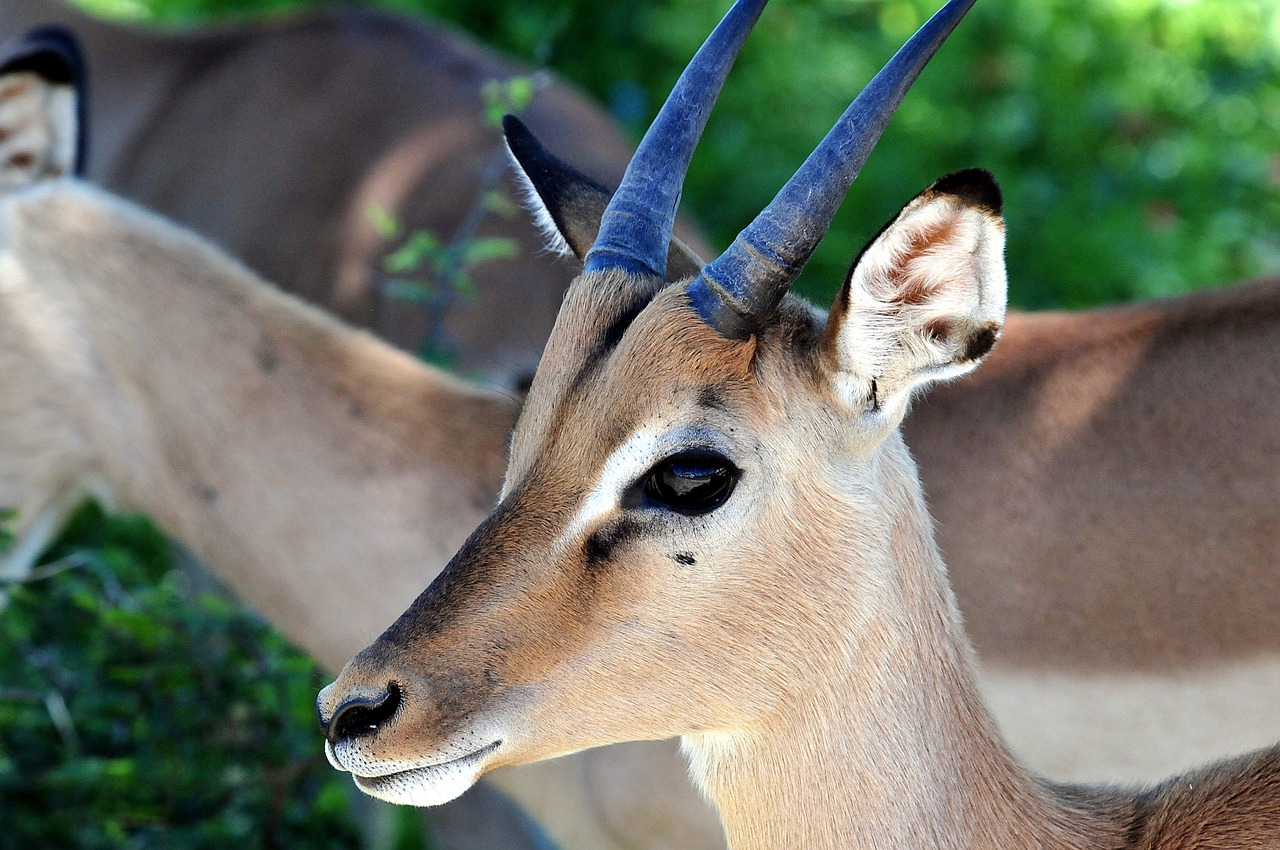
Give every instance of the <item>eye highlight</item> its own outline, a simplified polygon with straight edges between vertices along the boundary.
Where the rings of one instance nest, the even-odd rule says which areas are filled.
[[[719,507],[730,495],[741,473],[733,463],[718,453],[708,449],[692,449],[668,457],[653,467],[643,480],[643,492],[648,501],[679,513],[693,515],[707,513]]]

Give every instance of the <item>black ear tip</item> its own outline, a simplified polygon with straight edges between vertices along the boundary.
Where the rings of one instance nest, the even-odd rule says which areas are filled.
[[[32,71],[52,83],[60,85],[76,85],[82,81],[84,64],[78,39],[68,30],[62,27],[49,25],[31,30],[18,41],[9,47],[4,57],[0,59],[0,72],[11,73],[22,71]]]
[[[511,154],[526,172],[533,167],[534,162],[540,160],[546,156],[544,148],[524,122],[514,115],[508,114],[502,118],[502,127],[506,144]]]
[[[26,44],[37,44],[59,51],[72,58],[79,59],[82,53],[79,40],[72,31],[60,25],[48,24],[34,28],[26,33],[22,40]]]
[[[930,187],[932,191],[955,196],[974,206],[988,210],[997,215],[1002,214],[1003,202],[1002,193],[994,177],[989,171],[979,168],[970,168],[950,174],[938,180]]]
[[[505,114],[502,119],[501,125],[505,137],[509,145],[523,145],[534,138],[526,124],[513,114]]]

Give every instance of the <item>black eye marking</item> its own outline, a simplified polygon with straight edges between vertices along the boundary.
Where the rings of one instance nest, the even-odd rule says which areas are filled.
[[[722,390],[718,387],[704,387],[699,392],[697,402],[700,407],[707,409],[723,410],[726,407]]]
[[[721,454],[709,449],[691,449],[666,458],[654,466],[642,481],[643,495],[650,505],[663,507],[678,513],[697,516],[714,510],[724,503],[733,490],[741,473],[735,465]]]
[[[616,549],[629,543],[640,534],[642,527],[639,523],[626,519],[610,523],[597,530],[587,539],[584,549],[585,562],[588,569],[598,569],[610,559]]]
[[[692,566],[696,564],[696,559],[691,553],[683,552],[678,552],[673,555],[673,559],[678,563],[685,566]]]

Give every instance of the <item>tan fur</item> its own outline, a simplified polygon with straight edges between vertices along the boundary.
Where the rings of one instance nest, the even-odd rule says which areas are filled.
[[[1273,409],[1280,397],[1280,279],[1172,300],[1082,313],[1012,316],[1001,344],[982,372],[927,395],[906,423],[907,439],[921,465],[926,493],[940,517],[940,539],[976,643],[983,655],[1027,669],[1043,669],[1048,658],[1062,672],[1155,672],[1218,663],[1276,649],[1280,612],[1270,601],[1280,596],[1280,411]],[[977,439],[998,426],[1013,434],[1010,440]],[[978,522],[991,513],[1007,519],[996,524]]]
[[[1247,635],[1258,652],[1276,645],[1271,615],[1220,577],[1243,574],[1269,581],[1280,562],[1272,506],[1280,502],[1280,474],[1271,467],[1280,439],[1263,430],[1256,442],[1233,440],[1248,408],[1279,396],[1270,381],[1278,284],[1266,284],[1256,298],[1218,295],[1224,324],[1256,317],[1248,344],[1232,345],[1229,329],[1203,339],[1199,324],[1178,335],[1189,300],[1071,316],[1011,316],[996,357],[982,373],[930,392],[906,422],[907,441],[917,455],[953,578],[981,655],[1032,680],[1043,669],[1163,670],[1175,681]],[[333,268],[368,270],[373,264],[361,210],[367,199],[401,204],[405,223],[416,227],[422,187],[436,176],[476,129],[470,116],[441,121],[439,137],[416,135],[435,87],[412,82],[426,49],[378,50],[380,40],[423,38],[445,57],[458,50],[460,63],[498,61],[490,54],[402,20],[364,13],[310,15],[305,22],[234,27],[198,35],[172,35],[101,23],[47,0],[2,0],[0,33],[53,19],[65,21],[86,37],[95,79],[92,173],[112,186],[202,230],[293,291],[332,306]],[[459,313],[449,331],[466,344],[462,365],[502,377],[540,348],[572,268],[534,255],[561,283],[543,287],[527,265],[491,265],[511,284]],[[605,179],[619,173],[628,153],[614,131],[584,105],[556,89],[543,91],[530,121],[569,159]],[[335,205],[318,194],[300,198],[297,169],[335,147],[343,153],[323,174],[350,181],[349,164],[364,161],[368,179],[347,189],[351,246],[339,250],[344,225],[320,216]],[[1138,778],[1101,743],[1081,753],[1090,725],[1064,732],[1053,766],[1081,778]],[[255,95],[277,90],[296,102],[290,109],[234,95],[247,90],[236,64],[193,74],[236,44],[252,47]],[[405,319],[396,304],[344,313],[405,344],[421,330],[420,319]],[[1175,351],[1149,356],[1106,318],[1143,313],[1152,335],[1179,341]],[[290,84],[290,74],[353,63],[361,69],[349,80],[315,71],[332,88]],[[399,104],[376,115],[355,114],[354,86],[377,86],[377,102]],[[1216,750],[1171,750],[1160,772],[1191,765]],[[1005,522],[993,530],[980,521],[989,503],[973,492],[998,493]],[[986,439],[982,421],[1020,422],[999,444]],[[241,109],[209,121],[204,102],[240,102]],[[1202,348],[1219,361],[1195,374],[1188,352]],[[284,132],[307,127],[318,149],[306,149]],[[1250,419],[1253,432],[1280,419],[1264,409]],[[582,132],[559,132],[559,116],[588,123]],[[326,117],[320,128],[302,121],[308,110]],[[520,242],[535,253],[540,240],[531,230]],[[1106,639],[1094,639],[1096,622],[1110,624]],[[1256,732],[1259,739],[1275,738],[1280,725]],[[392,124],[367,138],[373,119]],[[310,175],[308,193],[329,192]],[[1100,322],[1114,328],[1109,339],[1094,332]],[[367,297],[367,282],[353,285],[357,300]],[[262,122],[264,108],[288,119]],[[361,20],[378,24],[351,36]],[[1032,400],[1015,412],[1008,399]],[[1131,434],[1153,435],[1135,448]],[[383,625],[370,615],[369,632]]]
[[[7,569],[20,576],[64,514],[88,492],[111,499],[118,508],[144,511],[216,569],[218,576],[324,664],[334,670],[417,594],[493,502],[516,403],[507,397],[467,387],[272,290],[218,252],[158,219],[76,183],[62,183],[0,202],[0,375],[0,505],[16,507],[19,541]],[[557,841],[606,848],[631,846],[601,822],[591,768],[571,759],[508,777],[520,800]],[[548,787],[561,789],[553,800],[536,793]]]
[[[143,511],[192,549],[225,582],[321,663],[335,670],[407,605],[493,504],[518,403],[510,396],[473,389],[272,289],[237,263],[186,231],[78,181],[49,179],[67,168],[70,113],[58,94],[33,85],[0,87],[0,154],[20,144],[34,164],[17,181],[44,185],[0,196],[0,507],[15,508],[17,541],[0,562],[0,577],[20,580],[86,494],[118,509]],[[561,846],[636,847],[629,830],[615,831],[599,810],[614,795],[631,800],[626,782],[604,790],[583,758],[504,775],[501,781]],[[482,796],[450,817],[449,846],[466,846],[467,817],[492,817]],[[653,785],[650,800],[676,795],[675,805],[654,804],[661,812],[688,807],[709,820],[685,783],[682,797],[666,783]],[[657,763],[678,767],[674,754]]]
[[[1271,389],[1280,282],[1250,288],[1080,315],[1011,316],[997,352],[976,376],[931,391],[907,422],[908,441],[918,456],[967,623],[981,652],[1018,681],[1009,692],[1041,703],[1015,702],[1000,724],[1022,721],[1024,741],[1049,775],[1082,779],[1149,778],[1202,761],[1215,753],[1280,736],[1265,690],[1255,697],[1249,714],[1219,698],[1186,738],[1180,736],[1182,685],[1204,667],[1209,687],[1218,661],[1278,648],[1264,611],[1249,607],[1268,596],[1240,592],[1230,575],[1269,581],[1276,537],[1266,508],[1279,503],[1280,474],[1269,473],[1271,436],[1258,429],[1280,418],[1260,410],[1249,427],[1259,442],[1235,440],[1244,411],[1280,397]],[[463,529],[428,524],[422,500],[383,497],[389,487],[366,486],[336,509],[291,512],[287,509],[347,486],[343,453],[318,452],[309,458],[309,475],[284,477],[267,490],[244,488],[287,527],[257,522],[235,530],[240,547],[225,543],[205,555],[220,574],[249,573],[280,591],[253,597],[270,620],[284,623],[315,600],[312,587],[329,587],[345,602],[341,618],[314,612],[308,634],[293,633],[314,655],[334,667],[364,645],[399,610],[389,595],[368,599],[370,587],[347,555],[358,539],[360,554],[408,599],[435,573],[420,552],[447,553]],[[687,787],[673,781],[682,771],[669,744],[634,744],[549,764],[562,778],[552,782],[516,773],[494,777],[540,815],[564,846],[717,847],[720,831]],[[4,435],[0,485],[17,481],[22,503],[25,535],[13,564],[29,563],[81,492],[111,490],[88,462],[95,451],[36,398],[5,390],[14,410],[27,398],[30,428]],[[1105,722],[1123,728],[1126,714],[1100,718],[1094,690],[1034,689],[1047,670],[1102,670],[1105,693],[1124,693],[1126,682],[1168,676],[1169,703],[1159,726],[1142,730],[1167,749],[1126,753],[1095,732]],[[383,445],[388,458],[410,457],[419,411],[408,405],[384,414],[393,423]],[[1002,494],[1017,483],[1006,514],[1021,519],[994,527],[981,521],[987,503],[974,494]],[[1163,436],[1138,454],[1124,451],[1135,426],[1160,436],[1173,433],[1192,451],[1162,452]],[[317,545],[300,561],[282,544],[302,534],[347,542],[331,550]],[[404,492],[435,494],[433,474],[411,465],[402,469]],[[242,395],[217,393],[205,403],[235,421],[246,418]],[[250,457],[276,450],[278,444],[241,429],[238,450]],[[994,414],[1004,398],[1032,399],[1010,433],[1009,416]],[[327,427],[335,409],[317,407],[289,433]],[[1146,338],[1176,339],[1180,348],[1160,357],[1144,355]],[[1051,705],[1078,725],[1024,722]],[[1159,495],[1132,524],[1134,486]],[[1237,478],[1203,470],[1245,470],[1253,497],[1239,501]],[[7,373],[25,393],[48,382],[21,371]],[[651,781],[617,780],[620,762],[645,770]],[[1105,581],[1084,595],[1061,587],[1061,581]],[[348,350],[347,359],[380,361],[381,348]],[[139,507],[159,515],[166,493],[156,490]],[[183,413],[182,402],[156,397],[151,403],[179,405],[157,415],[166,420]],[[569,809],[590,815],[572,823],[542,814]],[[1111,606],[1112,588],[1142,604]],[[1221,362],[1193,373],[1192,364],[1221,352]],[[1002,441],[980,424],[984,415],[998,420]],[[1050,609],[1022,605],[1028,598],[1058,600]],[[209,527],[211,520],[195,512],[185,528]],[[1129,347],[1130,318],[1146,329]],[[1230,402],[1205,404],[1223,392],[1239,392]],[[121,320],[131,322],[136,305],[120,305]],[[1083,508],[1087,521],[1058,521]],[[1230,344],[1247,325],[1246,344]],[[1197,310],[1218,319],[1196,323]],[[477,506],[468,526],[485,513]]]
[[[862,363],[879,362],[906,385],[976,363],[967,344],[923,360],[939,315],[954,327],[983,328],[1003,311],[999,222],[964,227],[966,192],[950,201],[925,194],[915,203],[946,216],[949,248],[928,259],[928,312],[899,297],[922,225],[908,208],[860,260],[824,332],[820,317],[793,303],[744,344],[724,339],[698,319],[679,285],[660,290],[616,273],[584,274],[572,288],[517,428],[502,502],[426,592],[319,697],[331,760],[375,796],[422,805],[446,801],[487,770],[619,740],[683,734],[695,777],[717,805],[733,847],[1024,848],[1252,848],[1280,837],[1280,748],[1228,763],[1138,794],[1053,786],[1034,780],[1006,749],[978,696],[973,660],[936,546],[913,462],[897,432],[905,404],[881,405],[875,393],[851,393]],[[698,446],[711,447],[742,471],[736,489],[720,507],[689,516],[628,496],[661,460]],[[616,316],[647,302],[614,350],[599,349],[600,333]],[[877,316],[876,333],[848,333],[868,310]]]
[[[20,531],[39,514],[51,494],[74,499],[83,482],[98,479],[123,509],[145,509],[217,569],[251,603],[275,612],[275,624],[332,666],[367,629],[365,622],[328,623],[329,613],[347,605],[390,611],[417,591],[412,575],[443,554],[491,500],[515,403],[505,397],[477,392],[265,287],[246,271],[176,228],[81,185],[67,184],[14,197],[3,205],[3,370],[7,391],[0,400],[4,453],[0,503],[19,506]],[[354,511],[362,516],[362,534],[391,541],[412,537],[399,565],[371,562],[362,537],[321,520]],[[261,570],[262,564],[304,564],[318,560],[360,575],[376,569],[379,582],[315,582],[305,570]],[[415,527],[435,528],[435,539],[427,546]],[[252,456],[228,449],[247,442],[257,447]],[[283,488],[294,498],[271,498]],[[455,466],[475,471],[458,477]]]
[[[210,238],[268,280],[406,349],[420,347],[430,319],[425,309],[383,295],[376,287],[380,260],[390,246],[375,234],[365,215],[373,202],[393,212],[408,230],[428,228],[444,239],[453,239],[490,172],[509,190],[500,132],[483,121],[483,82],[535,72],[441,26],[373,9],[320,10],[289,18],[193,31],[172,32],[100,22],[56,0],[0,0],[0,40],[50,21],[65,23],[83,40],[93,85],[89,178]],[[575,267],[542,251],[542,237],[526,216],[487,215],[478,235],[514,238],[520,257],[484,263],[473,271],[478,297],[451,309],[440,342],[457,350],[457,368],[509,386],[530,376]],[[632,150],[612,119],[569,86],[538,71],[538,91],[522,117],[590,175],[609,184],[619,179]],[[681,225],[687,241],[701,249],[702,238]]]

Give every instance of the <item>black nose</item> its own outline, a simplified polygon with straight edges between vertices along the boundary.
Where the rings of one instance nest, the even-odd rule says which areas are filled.
[[[341,741],[373,733],[396,713],[401,703],[401,691],[398,685],[392,681],[381,695],[362,695],[349,698],[339,705],[328,724],[321,720],[321,726],[331,744],[335,745]]]

